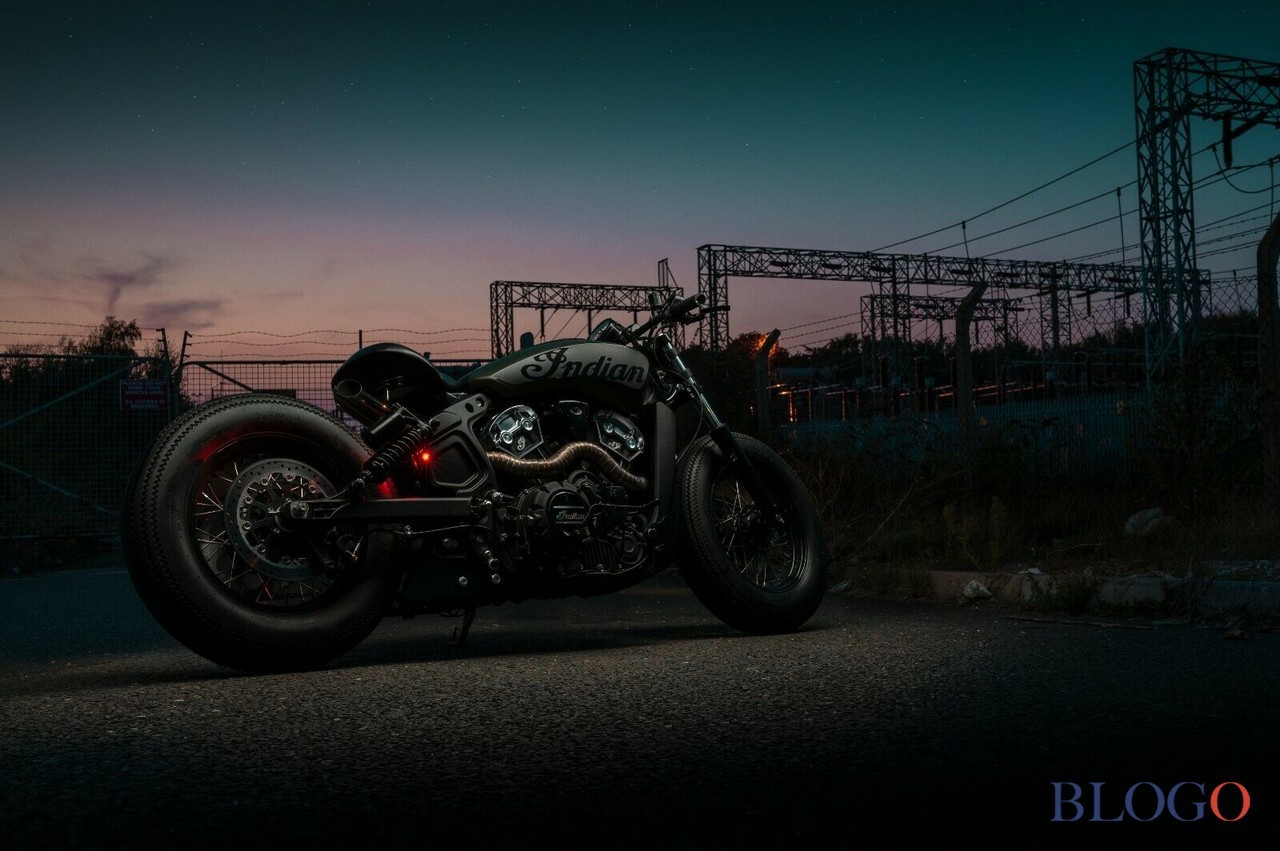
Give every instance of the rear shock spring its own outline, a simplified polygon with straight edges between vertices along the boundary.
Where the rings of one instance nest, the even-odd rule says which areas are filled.
[[[365,463],[361,471],[352,482],[349,489],[354,497],[363,494],[368,488],[385,480],[394,468],[431,437],[433,429],[430,423],[418,421],[397,438],[377,451]]]

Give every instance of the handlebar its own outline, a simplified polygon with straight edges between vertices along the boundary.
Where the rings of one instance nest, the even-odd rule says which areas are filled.
[[[671,321],[683,321],[689,311],[706,302],[706,296],[703,294],[696,294],[680,300],[679,300],[668,309],[667,316]]]
[[[670,299],[666,306],[656,308],[652,317],[645,322],[633,326],[626,330],[633,339],[644,335],[656,327],[667,324],[678,323],[688,324],[701,318],[701,314],[694,316],[689,315],[694,308],[706,302],[706,294],[697,294],[681,299]]]

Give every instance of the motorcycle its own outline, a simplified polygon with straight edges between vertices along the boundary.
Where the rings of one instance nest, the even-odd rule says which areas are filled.
[[[356,351],[331,377],[335,404],[361,427],[359,433],[317,407],[284,396],[252,393],[219,398],[194,407],[167,425],[134,473],[123,517],[124,552],[132,582],[151,614],[178,642],[215,663],[248,672],[313,669],[358,645],[385,616],[437,613],[463,617],[453,641],[464,643],[478,608],[529,599],[597,595],[621,590],[674,565],[705,607],[730,627],[751,634],[795,631],[813,615],[826,589],[827,554],[818,517],[803,482],[777,453],[753,437],[733,432],[715,413],[667,331],[702,319],[702,297],[651,299],[652,318],[627,326],[606,318],[584,339],[548,341],[495,359],[455,381],[410,347],[384,342]],[[678,446],[675,411],[691,405],[698,421],[692,437]]]

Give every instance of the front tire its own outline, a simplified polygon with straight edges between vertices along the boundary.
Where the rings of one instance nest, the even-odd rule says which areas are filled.
[[[351,431],[315,407],[285,397],[253,394],[218,399],[185,413],[166,428],[135,473],[126,502],[123,535],[125,556],[132,581],[149,611],[172,636],[198,654],[218,664],[246,671],[280,671],[313,668],[352,648],[373,630],[390,605],[399,581],[388,554],[394,545],[389,535],[338,526],[321,536],[281,531],[271,514],[287,499],[333,495],[359,472],[370,451]]]
[[[800,628],[819,606],[826,587],[827,555],[820,523],[808,492],[794,471],[768,446],[746,435],[734,434],[739,446],[776,500],[782,516],[782,525],[771,524],[760,512],[721,450],[708,436],[693,442],[681,458],[677,473],[677,485],[682,503],[682,574],[699,600],[722,621],[740,631],[757,634],[787,632]]]

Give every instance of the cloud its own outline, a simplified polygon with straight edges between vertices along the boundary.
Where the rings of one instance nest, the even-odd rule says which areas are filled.
[[[4,278],[24,284],[42,286],[50,283],[63,284],[72,282],[75,276],[73,272],[58,269],[51,259],[54,252],[52,241],[47,238],[28,241],[18,249],[18,268],[13,271],[4,269]]]
[[[297,283],[308,289],[323,286],[337,279],[355,266],[352,261],[342,257],[329,257],[309,269],[297,279]]]
[[[32,291],[35,298],[50,303],[82,306],[104,315],[118,315],[121,296],[128,291],[152,288],[161,283],[164,275],[180,264],[175,257],[145,251],[135,252],[133,260],[105,261],[95,255],[85,255],[71,259],[59,253],[51,240],[45,238],[30,241],[17,248],[17,263],[0,269],[0,279],[20,285]]]
[[[222,311],[224,301],[220,299],[184,299],[171,301],[144,303],[138,323],[143,327],[170,328],[197,331],[214,325],[214,316]]]
[[[139,265],[122,268],[112,268],[104,266],[98,266],[90,272],[82,272],[80,276],[104,285],[107,290],[105,315],[116,315],[118,302],[122,293],[127,289],[151,287],[159,280],[162,273],[176,265],[174,259],[143,252],[143,262]]]
[[[354,264],[343,258],[333,257],[325,260],[321,265],[315,276],[315,279],[322,282],[331,280],[341,272]]]

